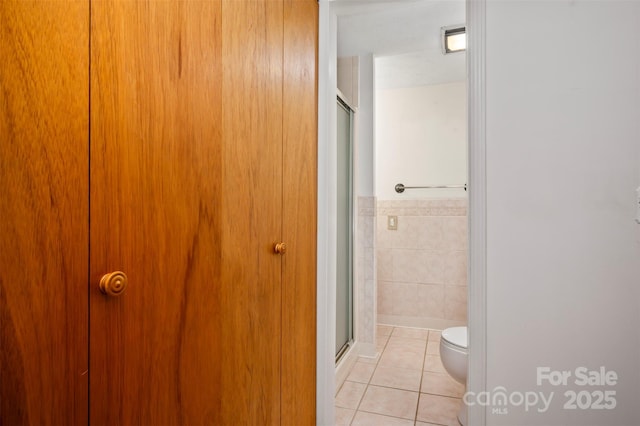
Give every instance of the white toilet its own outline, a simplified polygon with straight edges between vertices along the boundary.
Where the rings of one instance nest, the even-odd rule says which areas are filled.
[[[467,361],[468,357],[468,342],[467,327],[453,327],[442,330],[440,344],[440,355],[443,366],[450,376],[460,383],[466,386],[468,367]],[[462,402],[458,416],[458,420],[462,426],[466,426],[467,422],[467,406]]]

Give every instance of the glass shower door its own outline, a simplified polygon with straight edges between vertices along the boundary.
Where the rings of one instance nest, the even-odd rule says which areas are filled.
[[[337,104],[337,192],[338,196],[337,203],[337,241],[336,254],[337,258],[336,295],[336,362],[345,353],[353,339],[353,230],[352,149],[353,110],[338,97]]]

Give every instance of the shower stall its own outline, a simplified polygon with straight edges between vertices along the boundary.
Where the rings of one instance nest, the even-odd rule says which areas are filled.
[[[354,110],[338,95],[337,102],[337,213],[336,280],[336,363],[346,353],[353,341],[353,240],[353,204],[353,120]]]

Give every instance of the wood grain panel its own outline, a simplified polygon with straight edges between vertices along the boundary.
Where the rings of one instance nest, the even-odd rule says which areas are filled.
[[[88,214],[88,125],[89,1],[39,2],[3,0],[0,6],[0,201],[0,424],[67,425],[87,423],[88,356],[87,352],[88,324],[87,302]]]
[[[224,320],[222,328],[225,355],[223,359],[223,419],[226,424],[243,424],[266,425],[280,423],[281,278],[281,257],[273,253],[273,245],[282,238],[282,64],[283,10],[281,1],[265,0],[223,0],[223,36],[222,59],[224,64],[223,85],[224,112],[223,117],[223,180],[225,184],[222,207],[224,214],[223,238],[222,313]]]
[[[221,135],[221,2],[215,1],[98,1],[92,1],[91,78],[91,378],[91,424],[197,425],[221,423],[221,370],[223,350],[220,279],[223,247],[221,241],[222,166]],[[129,286],[120,298],[107,298],[98,292],[98,282],[102,274],[118,269],[128,274]]]
[[[283,239],[287,242],[289,249],[283,260],[283,293],[282,412],[282,424],[310,425],[315,424],[316,400],[316,257],[317,211],[317,56],[318,34],[318,3],[314,0],[285,0],[284,11],[284,76],[283,132],[284,154],[283,163],[284,177]]]

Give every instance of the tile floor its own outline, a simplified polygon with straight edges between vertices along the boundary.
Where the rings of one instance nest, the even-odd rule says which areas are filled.
[[[374,359],[359,357],[336,396],[336,425],[393,426],[397,425],[416,426],[436,425],[459,426],[456,416],[461,403],[464,387],[448,376],[441,363],[439,353],[440,331],[432,330],[379,325],[377,331],[378,358]]]

